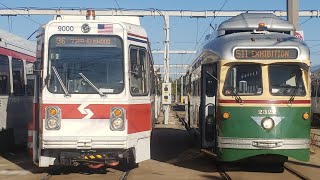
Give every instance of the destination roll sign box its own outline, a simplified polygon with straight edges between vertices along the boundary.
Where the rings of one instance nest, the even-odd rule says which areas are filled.
[[[234,51],[234,55],[235,59],[296,59],[298,56],[298,50],[296,49],[256,49],[240,48],[242,49],[237,49]]]
[[[50,44],[56,47],[117,47],[120,42],[121,41],[114,37],[93,36],[79,36],[69,35],[71,36],[65,35],[63,35],[59,36],[55,36],[51,38],[54,38],[52,42],[55,44]]]

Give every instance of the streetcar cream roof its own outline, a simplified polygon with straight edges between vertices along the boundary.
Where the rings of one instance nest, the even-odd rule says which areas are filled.
[[[100,21],[120,21],[120,22],[132,24],[140,26],[140,18],[136,16],[95,16],[95,20]],[[86,16],[80,16],[62,15],[58,15],[60,16],[55,16],[55,19],[58,20],[86,20]]]
[[[36,43],[30,41],[18,36],[8,32],[1,29],[0,30],[0,46],[7,49],[19,52],[35,57],[36,49]]]
[[[268,30],[269,31],[278,31],[286,32],[295,31],[295,27],[287,21],[273,14],[269,13],[243,13],[239,15],[231,18],[225,21],[219,25],[218,30],[218,36],[223,35],[228,31],[240,31],[257,29],[259,24],[260,23],[264,23]]]

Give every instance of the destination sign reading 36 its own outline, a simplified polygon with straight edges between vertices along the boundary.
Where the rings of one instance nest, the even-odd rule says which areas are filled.
[[[240,49],[236,49],[234,52],[234,57],[237,59],[296,59],[298,56],[298,50],[296,49],[256,49],[242,48]]]
[[[61,36],[55,36],[51,38],[55,38],[49,41],[54,44],[50,44],[56,47],[117,47],[117,41],[120,41],[116,38],[112,37],[92,36],[74,36],[70,35],[66,36],[67,35],[63,35]]]

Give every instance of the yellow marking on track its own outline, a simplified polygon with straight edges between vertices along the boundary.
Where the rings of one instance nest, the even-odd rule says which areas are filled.
[[[88,156],[92,159],[95,159],[95,156],[92,155]]]
[[[101,159],[103,157],[100,155],[96,155],[97,158]]]

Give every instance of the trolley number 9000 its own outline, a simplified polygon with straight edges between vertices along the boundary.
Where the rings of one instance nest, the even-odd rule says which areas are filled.
[[[58,26],[58,31],[74,31],[74,27],[72,26]]]

